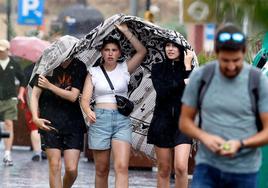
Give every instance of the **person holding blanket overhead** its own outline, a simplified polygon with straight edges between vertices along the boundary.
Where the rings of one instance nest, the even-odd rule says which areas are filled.
[[[176,187],[187,188],[188,186],[188,161],[192,140],[184,134],[178,129],[178,123],[179,119],[181,102],[180,102],[185,86],[188,81],[188,77],[193,68],[192,61],[194,54],[191,50],[187,50],[182,46],[168,39],[163,41],[163,45],[165,54],[165,61],[153,64],[151,75],[152,82],[156,92],[156,102],[153,117],[148,131],[147,142],[154,145],[156,154],[158,171],[157,176],[157,187],[162,188],[166,188],[170,187],[170,175],[173,168],[172,165],[174,160],[174,169],[176,177],[175,180]]]
[[[53,54],[60,48],[54,48],[58,46],[64,46],[63,54],[54,57],[62,61],[60,65],[54,69],[51,76],[45,76],[41,74],[36,74],[30,82],[30,84],[33,88],[30,103],[33,121],[40,130],[42,149],[46,151],[49,167],[49,183],[51,188],[68,188],[72,186],[76,179],[78,172],[78,164],[80,153],[83,149],[84,135],[86,127],[79,103],[79,95],[82,90],[87,73],[85,64],[77,59],[72,57],[67,58],[68,53],[77,42],[76,38],[69,36],[64,36],[50,46],[51,52]],[[63,179],[61,177],[61,167],[62,169],[61,154],[63,150],[65,173]],[[49,57],[50,53],[44,53],[42,58],[51,60]]]
[[[89,148],[93,150],[93,154],[96,171],[95,178],[95,188],[108,187],[108,180],[110,160],[110,154],[113,154],[115,174],[115,187],[128,187],[128,169],[132,135],[132,131],[130,118],[119,113],[117,109],[117,105],[114,93],[112,91],[101,67],[102,66],[107,73],[115,89],[115,93],[122,96],[127,97],[128,87],[130,76],[142,62],[147,52],[146,48],[142,44],[128,28],[127,24],[123,23],[115,26],[129,41],[136,51],[136,53],[129,59],[122,63],[118,63],[118,60],[121,55],[122,50],[119,41],[111,37],[106,37],[103,41],[101,49],[101,54],[102,62],[100,66],[89,68],[89,72],[86,79],[81,100],[82,109],[84,110],[88,122],[90,123],[88,137],[88,142]],[[93,112],[88,104],[92,96],[94,96],[96,101],[96,105]]]

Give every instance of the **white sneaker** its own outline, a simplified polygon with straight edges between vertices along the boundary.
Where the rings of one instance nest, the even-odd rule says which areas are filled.
[[[11,156],[9,155],[5,155],[7,156],[4,156],[3,160],[4,166],[13,166],[13,162]]]

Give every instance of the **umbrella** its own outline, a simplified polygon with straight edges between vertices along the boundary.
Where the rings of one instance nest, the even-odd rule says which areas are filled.
[[[63,23],[64,34],[66,34],[81,38],[86,34],[97,26],[102,22],[104,21],[103,16],[98,10],[93,7],[87,6],[80,4],[76,4],[68,7],[61,12],[58,17],[58,22]]]
[[[40,39],[36,37],[31,37],[20,36],[13,38],[10,42],[11,46],[10,50],[12,55],[23,58],[29,60],[33,62],[36,62],[40,57],[45,48],[46,48],[51,44],[47,41],[45,41]]]
[[[122,49],[122,56],[120,60],[121,62],[128,58],[134,53],[134,49],[128,40],[116,29],[114,25],[125,22],[134,35],[142,42],[147,49],[148,53],[140,67],[132,74],[129,86],[129,97],[135,104],[134,110],[130,116],[132,121],[133,131],[132,137],[133,137],[132,147],[144,153],[149,157],[154,159],[155,157],[154,149],[153,145],[147,144],[147,133],[153,114],[156,94],[153,87],[150,77],[151,69],[151,65],[154,63],[161,63],[165,58],[163,47],[163,42],[168,39],[184,47],[185,51],[188,49],[193,50],[190,45],[182,35],[176,31],[168,30],[134,16],[129,16],[122,14],[117,14],[107,19],[101,24],[90,32],[84,38],[79,40],[68,56],[73,56],[79,59],[87,65],[87,67],[98,65],[100,61],[100,49],[103,39],[109,36],[117,39],[120,41]],[[59,60],[58,63],[47,61],[42,61],[39,66],[40,68],[38,72],[44,75],[52,70],[57,66],[61,64]],[[192,63],[194,67],[198,66],[196,55]]]

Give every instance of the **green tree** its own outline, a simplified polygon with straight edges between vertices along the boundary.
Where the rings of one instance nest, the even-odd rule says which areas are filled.
[[[229,22],[233,22],[241,26],[242,26],[244,22],[248,19],[248,25],[247,29],[248,29],[250,33],[253,32],[259,32],[263,30],[267,30],[268,28],[268,21],[267,17],[268,11],[268,1],[266,0],[216,0],[216,15],[217,23]]]

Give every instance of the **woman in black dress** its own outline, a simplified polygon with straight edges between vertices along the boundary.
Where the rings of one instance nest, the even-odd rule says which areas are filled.
[[[154,144],[156,153],[158,170],[157,179],[157,187],[163,187],[168,188],[169,186],[170,174],[172,170],[172,165],[174,162],[174,167],[176,178],[175,183],[176,187],[184,188],[188,187],[188,161],[192,140],[182,133],[180,131],[178,127],[178,123],[180,112],[181,102],[181,98],[190,73],[192,70],[192,64],[193,52],[189,50],[185,51],[183,47],[171,41],[166,41],[164,44],[164,49],[166,57],[165,61],[161,63],[153,64],[151,75],[152,80],[156,93],[156,102],[153,116],[149,130],[147,139],[149,144]]]

